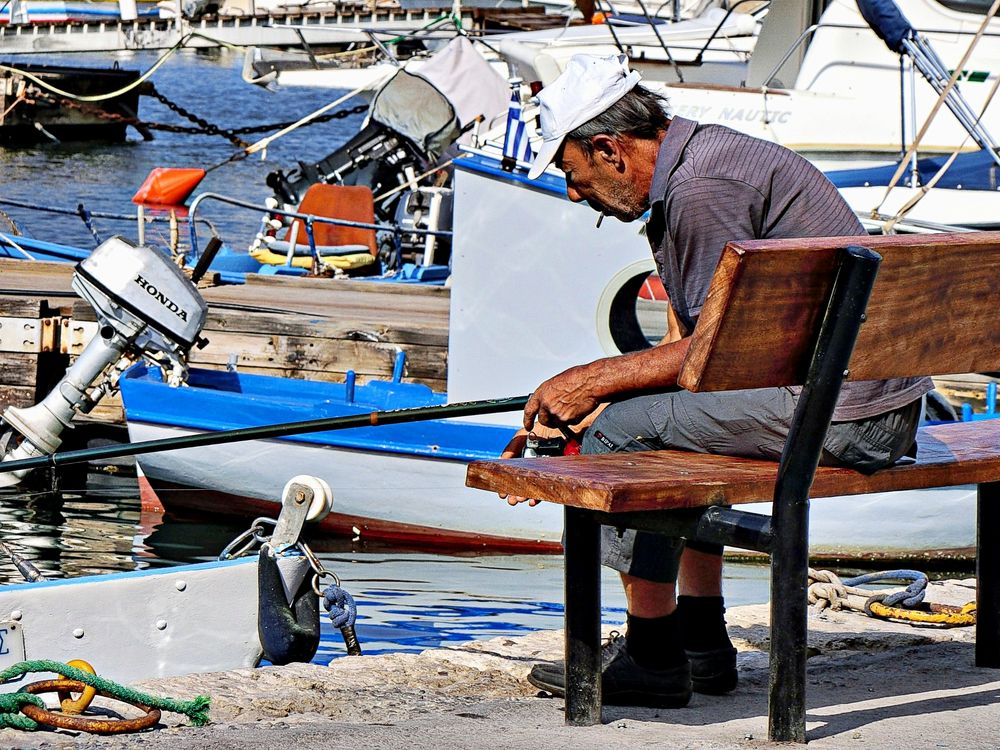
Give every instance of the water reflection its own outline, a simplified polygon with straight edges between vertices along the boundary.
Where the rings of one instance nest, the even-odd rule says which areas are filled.
[[[135,531],[140,516],[138,504],[128,500],[136,494],[127,484],[117,489],[102,486],[94,490],[83,487],[63,487],[55,491],[45,488],[33,488],[26,491],[0,490],[0,536],[17,552],[34,563],[46,577],[59,578],[132,570],[137,567],[132,555]],[[0,556],[0,580],[7,583],[24,580],[7,558]]]
[[[413,652],[472,639],[519,635],[534,630],[562,627],[562,559],[555,555],[446,555],[404,550],[350,540],[325,538],[311,541],[324,565],[337,574],[358,603],[357,632],[366,655],[400,650]],[[37,488],[27,491],[0,490],[0,537],[50,578],[74,577],[214,560],[226,545],[250,526],[250,522],[204,517],[194,520],[176,519],[142,507],[135,478],[119,468],[114,476],[96,472],[80,478],[60,477],[60,489]],[[767,569],[759,566],[727,566],[726,591],[730,606],[767,600]],[[605,571],[603,611],[606,623],[619,624],[624,620],[624,598],[612,572]],[[326,663],[345,654],[343,642],[324,617],[321,646],[314,662]],[[0,582],[17,583],[23,580],[10,561],[0,554]]]

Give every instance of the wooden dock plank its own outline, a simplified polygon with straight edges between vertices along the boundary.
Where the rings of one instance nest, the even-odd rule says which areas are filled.
[[[303,373],[298,376],[315,378],[319,374],[333,371],[343,373],[350,369],[359,374],[374,376],[391,374],[397,353],[396,345],[354,340],[294,337],[275,335],[230,334],[220,331],[205,330],[204,335],[211,341],[204,349],[192,351],[189,360],[193,366],[214,365],[226,365],[235,353],[238,366],[293,368]],[[411,378],[440,378],[446,367],[447,353],[443,347],[409,346],[404,349],[407,357],[406,374]]]
[[[38,354],[17,352],[3,352],[0,356],[0,384],[11,386],[35,386],[38,379],[38,367],[39,361]]]
[[[191,351],[190,365],[218,369],[228,366],[233,353],[238,369],[247,373],[343,382],[347,369],[355,370],[359,382],[391,376],[398,349],[408,355],[403,381],[421,383],[441,392],[446,388],[450,295],[448,288],[345,280],[280,277],[251,277],[246,285],[209,287],[201,290],[210,307],[203,334],[210,342],[206,348]],[[85,336],[92,335],[95,316],[89,305],[72,293],[72,264],[0,260],[0,318],[8,310],[31,318],[57,306],[69,323],[61,328],[62,345],[73,355],[81,352]],[[10,359],[5,370],[0,370],[0,383],[19,405],[35,402],[41,395],[37,371],[23,361]],[[120,404],[101,404],[92,415],[93,419],[121,421]]]

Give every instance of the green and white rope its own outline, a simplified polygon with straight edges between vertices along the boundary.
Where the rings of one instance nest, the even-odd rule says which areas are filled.
[[[131,703],[136,703],[188,716],[194,726],[205,726],[209,721],[210,696],[200,695],[190,700],[178,700],[167,697],[154,696],[60,662],[48,660],[26,660],[0,671],[0,683],[28,673],[41,672],[55,673],[91,686],[114,698]],[[42,708],[46,706],[40,697],[23,692],[0,695],[0,727],[8,727],[31,731],[39,728],[37,723],[20,713],[20,707],[27,703],[32,703]]]

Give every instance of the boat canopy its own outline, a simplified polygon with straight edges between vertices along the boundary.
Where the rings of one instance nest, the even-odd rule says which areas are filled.
[[[436,158],[481,115],[487,128],[498,118],[506,114],[510,95],[508,84],[476,50],[466,37],[460,36],[454,39],[440,52],[418,66],[408,66],[400,70],[376,93],[371,109],[372,119],[404,135],[432,158]]]
[[[912,39],[916,37],[916,32],[893,0],[857,0],[860,13],[873,30],[886,44],[893,51],[899,54],[907,54],[903,44],[904,39]]]

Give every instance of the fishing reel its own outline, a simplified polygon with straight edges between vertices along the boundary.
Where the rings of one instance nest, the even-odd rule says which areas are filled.
[[[196,287],[168,257],[148,247],[134,245],[120,237],[113,237],[103,243],[77,266],[72,283],[74,290],[94,308],[99,330],[52,391],[39,404],[26,408],[8,407],[1,417],[10,430],[0,444],[5,446],[3,462],[54,453],[60,446],[64,430],[71,427],[75,413],[89,413],[103,397],[117,390],[120,375],[137,360],[144,358],[163,368],[169,383],[177,386],[185,381],[187,373],[187,355],[191,348],[207,343],[200,335],[207,313],[207,306]],[[0,473],[0,487],[17,485],[28,471]]]

